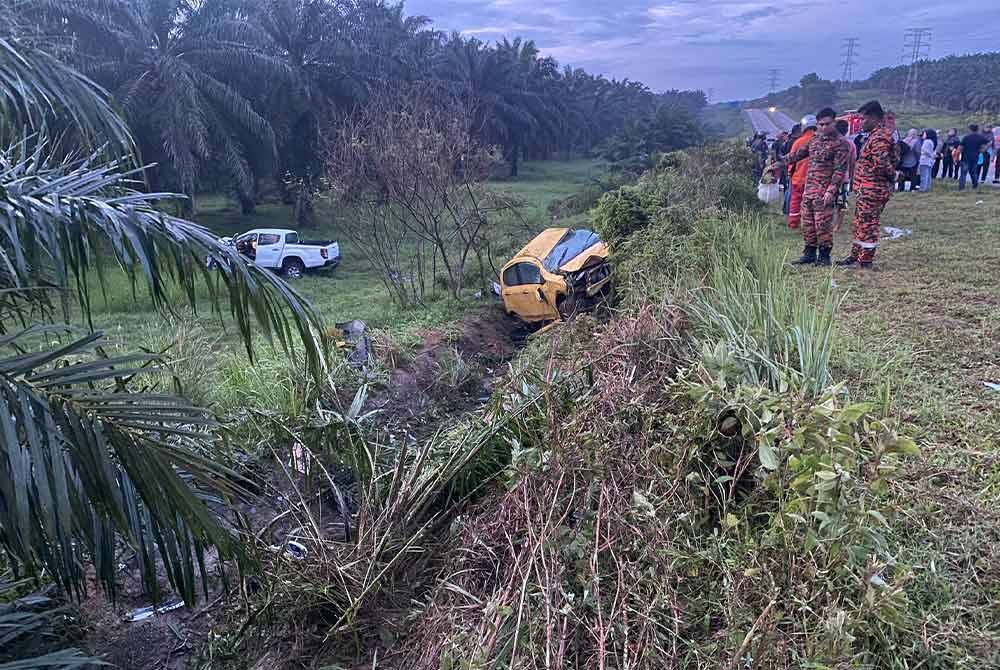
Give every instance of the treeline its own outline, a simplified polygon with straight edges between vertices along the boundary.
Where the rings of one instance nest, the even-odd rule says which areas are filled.
[[[1000,52],[950,57],[934,60],[925,60],[918,63],[919,77],[915,95],[918,102],[956,112],[1000,112]],[[822,79],[813,72],[802,77],[799,84],[750,102],[751,106],[775,105],[794,110],[814,111],[824,106],[835,104],[838,90],[842,88],[843,82]],[[901,96],[906,89],[909,66],[903,65],[878,69],[868,79],[849,83],[848,89],[874,89],[887,94]]]
[[[1000,112],[1000,52],[993,52],[922,61],[918,63],[919,75],[916,97],[921,102],[959,112]],[[878,69],[863,85],[891,93],[902,94],[905,89],[909,69],[908,65]]]
[[[327,131],[375,95],[413,84],[436,86],[474,107],[476,139],[499,148],[514,177],[520,160],[580,156],[608,143],[610,155],[626,154],[637,123],[655,123],[661,108],[669,107],[669,124],[695,139],[701,131],[687,132],[705,101],[704,93],[673,91],[658,95],[637,81],[607,79],[541,56],[534,42],[518,39],[493,44],[431,29],[428,17],[405,15],[403,4],[374,0],[29,0],[11,5],[10,30],[18,38],[38,41],[109,91],[135,134],[144,162],[157,164],[147,175],[153,189],[177,190],[190,195],[205,189],[228,189],[248,212],[255,206],[265,179],[273,177],[286,202],[294,202],[296,191],[312,188],[321,171]],[[670,138],[670,149],[686,144]]]

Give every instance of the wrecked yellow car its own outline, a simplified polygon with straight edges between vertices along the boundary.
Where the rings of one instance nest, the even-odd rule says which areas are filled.
[[[529,322],[556,321],[575,312],[591,308],[609,287],[611,276],[607,247],[593,231],[563,228],[550,228],[541,233],[512,258],[502,269],[499,291],[506,312]]]

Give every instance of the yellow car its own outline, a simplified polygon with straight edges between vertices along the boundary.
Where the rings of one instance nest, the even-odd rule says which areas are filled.
[[[500,293],[506,312],[529,322],[558,321],[563,316],[592,305],[608,287],[611,277],[607,247],[592,231],[563,228],[550,228],[541,233],[512,258],[501,271]]]

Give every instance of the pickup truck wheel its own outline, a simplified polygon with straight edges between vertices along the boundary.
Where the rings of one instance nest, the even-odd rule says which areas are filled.
[[[290,259],[285,261],[282,270],[282,274],[289,279],[297,279],[303,276],[305,268],[301,260],[297,259]]]

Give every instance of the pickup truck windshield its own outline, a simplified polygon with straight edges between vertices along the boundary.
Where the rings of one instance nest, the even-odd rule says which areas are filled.
[[[566,263],[580,255],[587,249],[600,241],[596,233],[586,230],[569,230],[543,260],[543,265],[548,272],[556,273]]]

